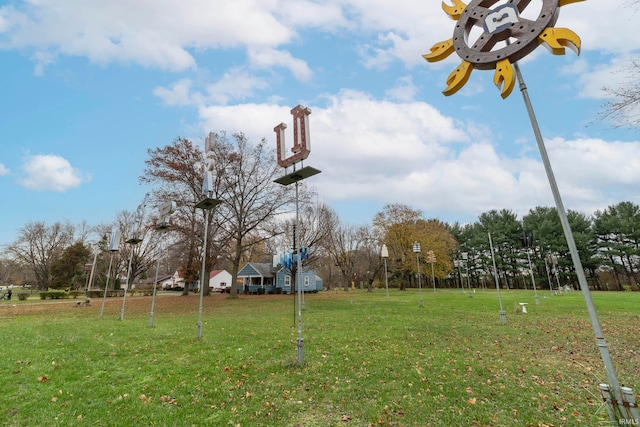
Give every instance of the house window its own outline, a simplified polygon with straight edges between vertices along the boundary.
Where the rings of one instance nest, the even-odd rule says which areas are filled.
[[[291,276],[285,276],[284,279],[284,287],[290,287],[291,285]]]
[[[310,282],[309,277],[310,276],[305,276],[304,279],[304,285],[305,287],[309,287]]]

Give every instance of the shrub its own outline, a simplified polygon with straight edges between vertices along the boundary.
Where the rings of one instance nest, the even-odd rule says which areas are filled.
[[[64,291],[49,291],[45,292],[41,292],[39,293],[40,297],[40,299],[44,300],[49,299],[65,299],[70,297],[70,293],[68,293]]]
[[[30,294],[22,292],[17,294],[18,298],[21,301],[26,301]]]

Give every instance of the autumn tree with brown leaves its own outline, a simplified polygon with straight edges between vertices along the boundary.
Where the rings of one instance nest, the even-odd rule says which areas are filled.
[[[183,294],[188,295],[190,285],[196,283],[200,271],[201,249],[203,242],[203,230],[204,214],[194,206],[202,199],[201,192],[204,168],[204,158],[203,151],[189,140],[184,138],[176,138],[171,144],[164,147],[148,150],[149,157],[145,162],[146,167],[143,174],[139,179],[142,183],[153,184],[157,187],[153,190],[153,197],[158,205],[168,201],[175,201],[178,207],[171,220],[172,227],[171,232],[175,239],[170,246],[179,247],[182,258],[178,269],[186,284]],[[205,292],[209,290],[207,285]]]
[[[427,251],[433,251],[436,258],[434,265],[434,276],[440,278],[445,278],[453,269],[452,255],[456,252],[458,243],[445,224],[435,219],[424,219],[421,211],[402,204],[387,204],[374,218],[373,223],[375,235],[388,246],[389,254],[389,268],[400,280],[400,289],[404,289],[405,285],[411,282],[417,271],[416,255],[411,248],[415,241],[420,243],[422,252],[417,257],[422,266],[420,271],[425,273],[430,266],[426,264],[427,256]]]
[[[43,222],[30,222],[19,231],[17,240],[12,244],[8,246],[6,251],[19,263],[31,270],[36,281],[36,288],[46,291],[53,283],[52,264],[60,258],[64,250],[73,243],[75,230],[72,225],[57,222],[49,226]]]

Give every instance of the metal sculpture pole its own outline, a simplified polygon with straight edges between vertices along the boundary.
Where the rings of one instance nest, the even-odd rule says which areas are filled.
[[[555,202],[557,211],[569,249],[577,277],[587,308],[598,348],[606,370],[610,388],[616,403],[617,407],[620,412],[612,421],[616,421],[621,418],[627,419],[631,416],[637,425],[640,420],[637,413],[637,405],[635,409],[635,416],[628,413],[630,407],[620,387],[605,338],[592,300],[588,284],[562,200],[535,114],[529,96],[517,62],[514,67],[519,85],[534,133]],[[601,390],[605,393],[606,384],[600,384]]]
[[[152,302],[150,311],[148,327],[154,327],[154,315],[155,301],[157,290],[157,285],[159,270],[160,262],[162,255],[163,247],[161,239],[160,244],[159,251],[157,259],[155,275],[154,283],[153,285]]]
[[[112,262],[113,258],[113,253],[110,254],[110,259],[107,277],[105,287],[104,293],[103,300],[100,313],[100,318],[102,318],[103,317],[104,309],[105,304],[107,295],[108,287],[111,271]]]
[[[449,76],[444,94],[453,95],[466,84],[473,69],[495,69],[494,81],[504,99],[509,96],[518,81],[540,152],[583,296],[610,384],[600,384],[604,400],[608,405],[610,418],[613,425],[624,424],[640,424],[640,419],[632,390],[620,387],[591,297],[588,285],[573,236],[529,97],[517,62],[532,52],[541,44],[548,48],[554,55],[563,55],[568,47],[579,55],[581,40],[576,33],[566,28],[555,28],[560,7],[584,0],[542,0],[541,10],[536,20],[522,19],[519,15],[530,5],[530,0],[511,0],[506,4],[496,5],[501,0],[473,0],[467,5],[461,0],[453,0],[453,7],[443,3],[443,9],[451,18],[457,21],[452,38],[432,46],[431,52],[422,56],[429,62],[441,61],[455,52],[463,61]],[[482,29],[480,36],[473,39],[470,35],[475,26]]]
[[[298,327],[297,350],[297,359],[299,364],[304,364],[304,346],[303,331],[302,308],[302,295],[303,291],[302,274],[302,253],[300,241],[300,231],[296,235],[296,241],[295,245],[297,250],[297,276],[295,282],[297,286],[298,312]],[[295,194],[296,216],[296,229],[298,229],[300,221],[299,216],[299,182],[295,181]]]
[[[209,223],[210,209],[205,209],[205,221],[204,240],[203,245],[204,247],[203,252],[201,272],[201,282],[199,292],[199,308],[198,312],[197,333],[197,339],[202,339],[202,327],[203,303],[204,287],[209,284],[206,283],[208,278],[206,272],[206,259],[207,247],[208,233]]]
[[[549,285],[550,289],[550,293],[552,297],[553,295],[553,290],[552,283],[550,275],[550,273],[547,261],[547,257],[545,255],[544,259],[545,267]]]
[[[382,257],[384,261],[385,277],[385,283],[386,295],[387,301],[389,298],[388,280],[387,263],[387,259],[389,256],[388,248],[387,248],[386,244],[383,244],[381,250],[381,257]]]
[[[432,282],[433,286],[434,294],[436,294],[435,275],[434,277],[434,262],[431,262],[432,278]]]
[[[530,257],[528,247],[527,249],[527,255],[529,267],[529,269],[534,290],[535,299],[535,303],[536,305],[540,305],[540,300],[538,295],[534,276]]]
[[[121,233],[119,229],[114,227],[112,230],[109,241],[110,260],[109,264],[107,277],[105,285],[105,289],[103,299],[100,315],[100,318],[102,318],[107,295],[111,271],[113,257],[114,253],[118,251],[120,243]]]
[[[85,290],[85,299],[87,296],[87,292],[91,289],[93,281],[96,264],[98,253],[98,249],[99,249],[97,245],[95,245],[94,248],[95,252],[91,270],[88,282],[87,287]]]
[[[171,201],[162,205],[159,210],[159,219],[155,229],[161,232],[165,230],[169,227],[169,221],[170,215],[176,210],[176,202]],[[152,302],[148,327],[154,327],[154,312],[158,278],[161,256],[162,258],[163,244],[163,240],[160,236],[159,249],[156,267],[155,278],[153,286]]]
[[[203,298],[205,282],[205,275],[207,281],[206,286],[208,286],[208,275],[205,270],[206,266],[208,235],[210,211],[223,201],[214,198],[214,190],[213,175],[215,163],[215,151],[214,153],[216,135],[211,131],[205,141],[205,150],[206,166],[201,193],[204,198],[199,203],[194,206],[205,211],[204,235],[202,261],[201,276],[201,282],[199,300],[198,320],[197,325],[197,338],[199,341],[202,337],[202,332]]]
[[[469,274],[468,263],[468,254],[467,252],[463,252],[462,254],[461,252],[461,258],[464,263],[466,272],[466,275],[469,292],[469,297],[473,299],[473,292],[471,287]]]
[[[436,294],[436,288],[434,270],[434,264],[436,261],[436,257],[433,250],[429,250],[427,253],[427,260],[431,265],[431,270],[432,274],[431,275],[434,294]]]
[[[143,201],[137,208],[130,230],[130,238],[125,242],[130,244],[130,251],[131,249],[127,273],[127,277],[124,292],[122,306],[119,321],[124,321],[124,316],[126,299],[129,288],[132,262],[135,249],[142,240],[140,234],[144,218],[144,213],[149,197],[149,193],[146,193]]]
[[[129,285],[129,279],[131,272],[132,261],[133,257],[134,247],[135,246],[131,245],[130,248],[131,253],[130,254],[129,263],[128,261],[127,277],[125,285],[123,299],[120,314],[119,320],[122,321],[124,320],[125,305],[126,301],[127,293]]]
[[[299,221],[299,205],[298,182],[322,172],[312,167],[308,166],[296,170],[297,164],[307,159],[310,153],[310,140],[308,118],[312,111],[308,108],[298,105],[291,110],[294,120],[294,128],[293,132],[294,144],[291,150],[294,154],[288,158],[285,153],[285,134],[286,124],[281,123],[274,128],[276,135],[278,165],[286,169],[293,165],[293,171],[274,181],[279,184],[285,186],[295,183],[296,225],[296,231],[294,241],[294,245],[297,252],[297,275],[301,281],[296,280],[298,289],[298,337],[296,343],[298,365],[302,365],[304,361],[304,347],[302,313],[302,285],[301,280],[302,270],[300,235],[302,231],[298,229]]]
[[[419,259],[419,254],[421,251],[421,247],[420,243],[416,241],[416,242],[413,243],[413,252],[416,253],[416,259],[418,275],[419,292],[420,296],[420,301],[419,305],[420,307],[424,307],[424,303],[423,298],[421,284],[421,277]]]
[[[488,233],[491,255],[494,273],[494,279],[496,284],[496,288],[499,300],[500,310],[499,314],[500,318],[502,324],[506,324],[507,322],[506,312],[504,311],[501,296],[500,290],[499,281],[495,259],[494,250],[492,242],[491,233]]]

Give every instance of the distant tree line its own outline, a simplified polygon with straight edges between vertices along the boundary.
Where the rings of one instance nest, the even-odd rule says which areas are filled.
[[[186,294],[199,287],[203,253],[205,257],[205,270],[226,269],[233,275],[232,297],[237,293],[236,281],[238,270],[248,261],[271,261],[273,255],[293,250],[294,218],[294,189],[273,182],[285,172],[276,165],[275,153],[264,140],[252,145],[243,134],[228,135],[222,132],[215,135],[214,197],[222,202],[212,210],[206,225],[204,210],[198,209],[205,166],[203,152],[188,139],[178,138],[165,147],[150,150],[140,181],[153,188],[137,244],[129,243],[135,212],[119,211],[112,223],[98,225],[32,222],[20,229],[16,240],[3,248],[0,254],[0,285],[28,284],[37,289],[85,289],[92,277],[92,288],[104,289],[107,282],[113,288],[155,276],[158,265],[160,277],[177,272],[187,279]],[[301,183],[299,232],[301,244],[310,248],[311,257],[303,262],[321,275],[327,288],[362,286],[370,290],[377,286],[384,286],[385,275],[381,249],[382,243],[388,247],[387,276],[390,286],[400,289],[417,286],[419,269],[424,286],[475,288],[495,286],[489,239],[491,235],[500,287],[527,289],[532,288],[531,269],[538,289],[554,289],[565,286],[579,288],[556,208],[536,207],[520,218],[508,209],[486,211],[472,224],[447,223],[425,217],[422,211],[403,204],[389,204],[374,216],[371,224],[356,226],[341,221],[335,211],[322,202],[315,201],[313,189]],[[640,281],[640,207],[632,202],[621,202],[589,216],[569,210],[568,216],[589,285],[596,290],[638,289]],[[157,207],[174,200],[178,206],[168,229],[158,229]],[[109,237],[113,228],[120,229],[122,240],[117,252],[109,250]],[[414,241],[420,243],[421,252],[413,252]],[[208,234],[207,247],[203,249],[205,226]]]

